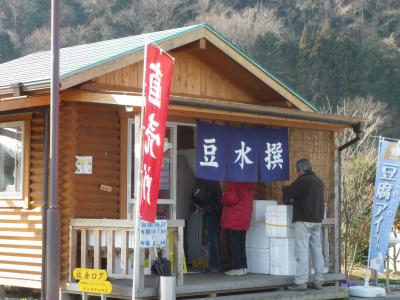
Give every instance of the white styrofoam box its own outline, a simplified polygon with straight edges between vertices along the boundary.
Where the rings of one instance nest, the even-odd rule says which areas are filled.
[[[253,200],[253,212],[252,219],[254,219],[260,221],[264,221],[265,219],[265,207],[269,205],[277,205],[277,201],[275,200]]]
[[[270,270],[269,266],[270,264],[270,254],[269,249],[260,249],[258,248],[246,247],[247,265],[248,266],[247,270],[249,273],[268,274],[269,274]]]
[[[269,243],[269,239],[265,234],[265,228],[264,224],[257,223],[257,221],[252,220],[252,221],[246,235],[246,247],[261,248],[268,248],[270,247]]]
[[[285,276],[296,275],[296,262],[294,250],[295,244],[295,238],[270,238],[270,274],[275,275],[280,275]]]
[[[293,214],[293,207],[289,205],[271,205],[265,207],[266,236],[271,237],[279,237],[281,238],[294,237],[294,226],[292,222]]]

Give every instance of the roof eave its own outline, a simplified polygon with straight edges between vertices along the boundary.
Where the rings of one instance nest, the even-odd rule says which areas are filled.
[[[40,81],[37,81],[33,82],[23,83],[22,88],[24,93],[25,92],[30,92],[40,90],[49,89],[50,87],[50,80],[44,80]],[[8,85],[0,86],[0,95],[5,94],[12,94],[13,92],[12,84],[10,84]]]
[[[180,99],[176,97],[172,97],[169,104],[186,106],[196,108],[206,108],[218,110],[222,110],[263,115],[274,117],[295,119],[299,120],[316,122],[320,122],[328,124],[334,124],[343,126],[349,128],[357,126],[361,123],[368,121],[363,118],[348,116],[331,114],[327,114],[316,112],[307,112],[284,108],[266,107],[262,107],[258,105],[231,103],[226,103],[216,100],[200,101],[192,99]]]

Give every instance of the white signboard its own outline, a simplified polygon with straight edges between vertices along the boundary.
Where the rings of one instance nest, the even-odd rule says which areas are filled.
[[[76,164],[75,162],[76,167],[75,174],[92,174],[92,167],[93,165],[92,160],[92,156],[76,156]]]
[[[157,220],[153,223],[141,220],[140,223],[140,248],[161,247],[165,247],[167,238],[167,220]]]

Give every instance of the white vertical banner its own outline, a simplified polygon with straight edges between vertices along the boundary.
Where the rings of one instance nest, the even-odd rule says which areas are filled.
[[[376,176],[374,194],[374,201],[371,213],[371,220],[370,243],[368,262],[369,267],[382,273],[384,272],[384,263],[387,252],[389,238],[398,207],[400,196],[400,141],[381,137],[379,141],[379,149],[376,170]]]

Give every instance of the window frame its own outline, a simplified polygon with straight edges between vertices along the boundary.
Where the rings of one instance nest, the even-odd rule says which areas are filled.
[[[21,183],[22,181],[21,191],[20,195],[3,195],[0,191],[0,208],[29,208],[29,196],[30,174],[30,159],[31,153],[30,149],[31,143],[31,128],[32,114],[23,114],[25,115],[20,115],[0,116],[0,123],[1,125],[9,123],[22,123],[23,129],[23,135],[22,139],[23,145],[23,150],[21,162],[22,166],[21,175]]]
[[[132,137],[134,137],[134,142],[136,145],[139,140],[140,132],[138,128],[140,128],[140,114],[135,114],[135,117],[129,117],[127,123],[128,128],[127,133],[127,191],[127,199],[126,203],[127,215],[127,219],[134,219],[134,206],[136,202],[135,193],[132,197],[132,191],[136,187],[132,187],[132,165],[134,164],[134,169],[137,170],[138,166],[138,160],[136,154],[135,157],[134,162],[132,162],[132,147],[136,147],[132,143]],[[157,205],[169,205],[171,219],[176,219],[176,191],[177,177],[176,179],[177,169],[177,123],[173,122],[167,122],[166,127],[171,129],[171,142],[173,146],[171,150],[172,150],[169,173],[170,177],[170,197],[158,199]],[[134,172],[134,178],[133,182],[137,182],[137,172]]]

